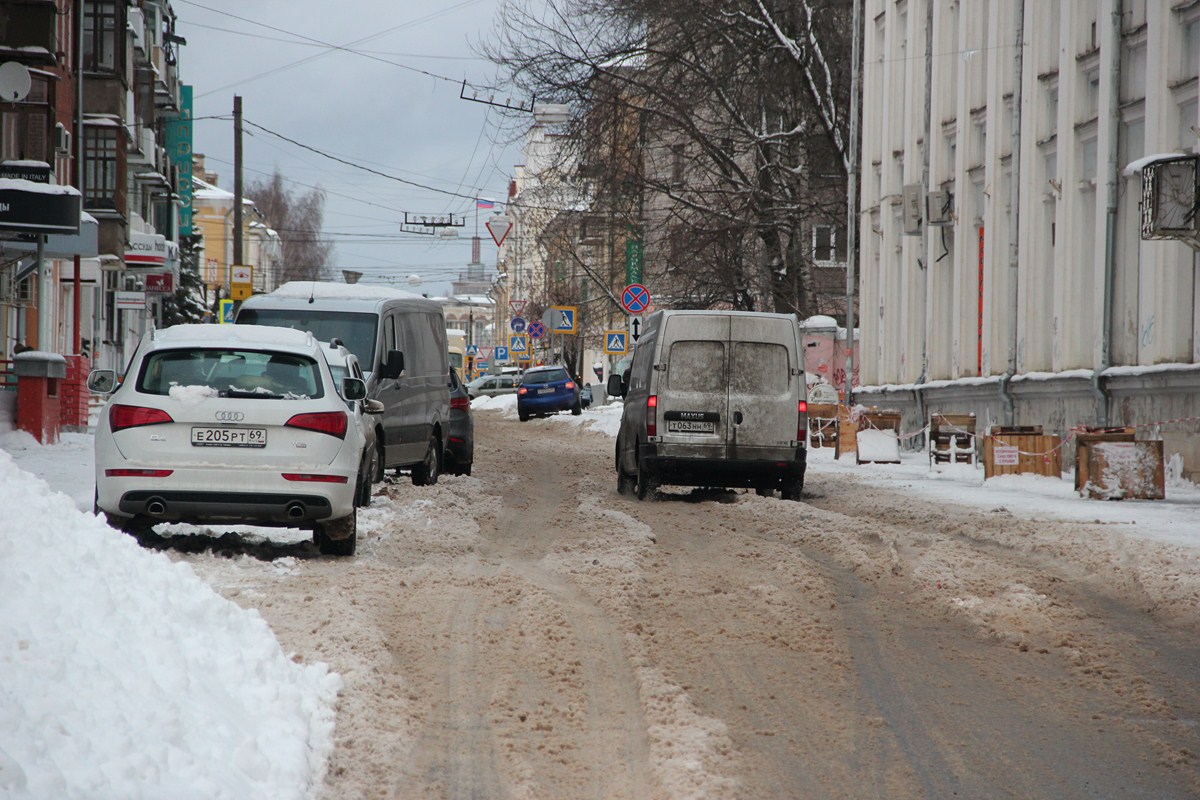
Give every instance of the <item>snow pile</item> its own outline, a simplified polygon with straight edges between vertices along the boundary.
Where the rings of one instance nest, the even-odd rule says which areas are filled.
[[[322,664],[304,666],[290,661],[261,617],[218,596],[186,566],[146,551],[15,465],[8,453],[0,452],[0,504],[6,509],[0,530],[0,796],[7,798],[89,797],[160,798],[304,798],[319,786],[332,745],[334,702],[342,681]]]

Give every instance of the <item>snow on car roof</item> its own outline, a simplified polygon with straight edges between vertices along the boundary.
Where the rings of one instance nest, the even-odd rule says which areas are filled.
[[[375,285],[312,281],[289,281],[271,292],[269,296],[296,299],[307,299],[313,297],[320,299],[372,299],[376,300],[392,298],[405,299],[426,299],[422,295],[389,287]]]
[[[295,348],[312,349],[317,343],[310,333],[282,327],[249,325],[209,324],[182,324],[154,331],[152,335],[154,344],[225,344],[232,343],[259,346],[285,346]]]

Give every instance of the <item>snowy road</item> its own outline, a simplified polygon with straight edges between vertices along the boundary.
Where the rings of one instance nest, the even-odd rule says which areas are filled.
[[[1200,796],[1200,550],[1132,539],[1109,525],[1026,520],[1002,508],[956,507],[864,481],[842,469],[811,470],[803,504],[748,493],[668,491],[657,502],[642,502],[615,494],[609,436],[551,419],[521,423],[495,412],[477,413],[476,475],[417,490],[404,479],[384,487],[361,517],[359,555],[351,560],[319,558],[307,541],[267,544],[228,534],[217,547],[189,537],[170,546],[224,595],[260,611],[295,660],[326,662],[344,681],[324,798],[936,798],[940,797],[1181,798]],[[213,550],[264,558],[213,558]]]

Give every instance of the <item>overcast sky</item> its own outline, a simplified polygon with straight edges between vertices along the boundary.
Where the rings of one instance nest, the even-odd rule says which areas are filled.
[[[462,81],[486,86],[496,72],[473,48],[495,24],[501,0],[254,0],[171,0],[179,21],[177,32],[188,40],[179,55],[180,80],[194,87],[195,152],[206,156],[206,168],[219,174],[220,188],[233,189],[233,96],[241,95],[244,119],[321,152],[430,188],[425,189],[358,170],[246,125],[244,139],[244,181],[266,178],[277,168],[298,192],[319,185],[326,193],[325,231],[335,243],[335,268],[364,272],[363,282],[392,283],[407,290],[410,273],[424,278],[420,291],[443,295],[471,258],[470,237],[475,233],[475,195],[502,201],[521,150],[498,140],[495,112],[482,103],[459,99]],[[467,217],[458,241],[401,233],[405,211],[410,215],[455,213]],[[480,212],[481,260],[494,271],[496,249],[483,225],[485,212]]]

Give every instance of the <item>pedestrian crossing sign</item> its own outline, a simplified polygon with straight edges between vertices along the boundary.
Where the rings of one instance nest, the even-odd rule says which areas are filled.
[[[510,355],[517,354],[525,354],[529,351],[527,334],[509,335],[509,342],[508,351]]]
[[[627,351],[628,335],[627,331],[617,330],[609,330],[605,332],[605,338],[604,345],[606,354],[611,355],[625,354]]]

